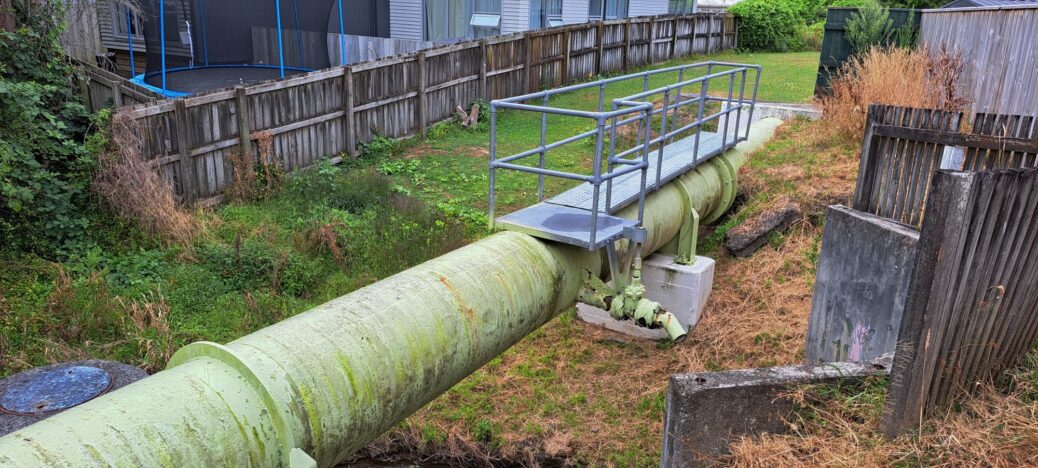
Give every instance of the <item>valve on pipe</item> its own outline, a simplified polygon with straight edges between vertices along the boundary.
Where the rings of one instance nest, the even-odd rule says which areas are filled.
[[[615,247],[611,245],[607,247],[611,274],[612,285],[608,284],[589,271],[585,271],[585,277],[583,286],[578,293],[578,301],[607,311],[615,320],[633,320],[640,326],[648,328],[664,328],[673,342],[679,343],[685,339],[687,332],[674,315],[664,309],[659,303],[644,298],[645,288],[641,281],[642,246],[646,237],[644,228],[638,227],[626,236],[634,244],[628,248],[623,261],[618,263]]]

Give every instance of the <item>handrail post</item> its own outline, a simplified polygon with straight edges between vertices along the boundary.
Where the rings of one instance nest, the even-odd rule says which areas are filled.
[[[488,220],[489,224],[489,228],[493,229],[494,223],[495,184],[496,168],[495,162],[496,158],[496,130],[497,108],[496,104],[492,102],[490,106],[490,132],[489,155],[489,165],[490,169],[489,180],[489,192],[488,205],[489,215]]]
[[[724,130],[722,134],[722,151],[726,148],[728,132],[729,132],[729,127],[730,115],[732,111],[732,102],[735,80],[735,73],[729,73],[729,86],[725,111],[724,115],[725,121],[724,126]]]
[[[702,82],[701,90],[699,98],[699,105],[696,126],[696,131],[693,155],[693,164],[698,163],[699,156],[698,151],[703,129],[703,117],[704,111],[707,101],[709,79],[704,79]],[[712,63],[708,65],[707,75],[709,76],[712,71]]]
[[[662,109],[663,114],[661,120],[660,140],[657,152],[658,153],[657,160],[655,183],[653,185],[654,188],[658,188],[661,178],[664,149],[668,136],[668,111],[670,96],[670,88],[666,88],[664,92],[663,106]],[[650,145],[650,141],[647,141],[646,145]]]
[[[539,168],[544,169],[546,164],[546,149],[547,113],[542,111],[541,114],[541,125],[540,142],[541,148],[539,158]],[[544,173],[538,175],[538,203],[544,200]],[[543,98],[542,103],[544,107],[548,107],[549,95],[546,93]]]
[[[597,119],[597,129],[593,165],[593,174],[592,178],[593,190],[593,196],[591,210],[591,226],[590,228],[588,250],[593,250],[596,239],[597,230],[598,226],[597,222],[599,209],[598,208],[600,198],[601,170],[601,158],[603,147],[604,132],[605,120],[600,115]]]

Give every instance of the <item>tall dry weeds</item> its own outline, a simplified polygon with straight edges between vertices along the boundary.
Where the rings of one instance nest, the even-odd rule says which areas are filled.
[[[123,309],[128,311],[132,328],[128,332],[137,345],[138,356],[140,360],[138,366],[151,373],[161,370],[169,360],[176,349],[169,321],[171,307],[158,292],[144,297],[139,301],[133,301],[128,304],[120,298],[119,302]]]
[[[276,161],[273,148],[273,134],[269,131],[262,131],[255,134],[257,142],[259,157],[258,161],[251,155],[245,153],[239,148],[230,151],[229,158],[232,169],[231,180],[225,192],[231,200],[238,202],[247,202],[266,198],[275,193],[280,186],[283,179],[283,171]]]
[[[928,466],[942,467],[981,466],[1005,467],[1038,466],[1038,402],[1034,398],[1035,389],[1028,375],[1035,370],[1022,371],[1013,379],[1015,383],[1010,390],[988,383],[982,383],[974,395],[965,397],[955,410],[948,411],[932,420],[917,434],[888,439],[878,432],[878,405],[862,400],[878,396],[882,389],[856,395],[835,396],[818,391],[820,387],[805,387],[787,395],[802,408],[798,416],[789,421],[790,434],[776,434],[744,438],[731,445],[732,455],[723,461],[738,466]]]
[[[964,66],[962,58],[943,47],[932,52],[924,47],[915,49],[874,47],[865,53],[851,58],[830,82],[832,93],[822,99],[823,119],[831,136],[848,141],[861,141],[869,104],[883,104],[907,107],[939,109],[949,111],[966,111],[971,103],[959,87],[958,80]]]
[[[139,123],[124,112],[117,112],[112,115],[110,126],[110,140],[107,150],[99,156],[99,167],[91,188],[117,215],[136,224],[139,229],[171,244],[178,244],[189,248],[199,227],[192,215],[178,206],[170,184],[160,176],[143,158],[140,151],[141,145]]]

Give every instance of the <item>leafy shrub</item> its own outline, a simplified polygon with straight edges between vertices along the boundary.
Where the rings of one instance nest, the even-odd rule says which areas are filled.
[[[274,291],[299,296],[305,294],[315,282],[320,268],[311,260],[292,252],[277,249],[256,239],[248,239],[231,246],[216,244],[204,245],[198,249],[198,255],[206,268],[219,274],[234,289],[240,291],[248,291],[266,288]]]
[[[329,164],[319,166],[313,170],[303,172],[292,178],[285,190],[286,197],[300,206],[322,206],[358,214],[381,200],[388,199],[392,191],[392,179],[369,170],[345,171]]]
[[[63,12],[59,1],[13,2],[17,29],[13,32],[0,32],[0,123],[0,209],[0,244],[19,250],[36,252],[49,258],[61,257],[82,247],[89,222],[83,208],[89,201],[88,190],[93,161],[83,144],[90,120],[88,112],[72,91],[71,80],[74,75],[58,42]]]
[[[397,195],[392,195],[385,207],[365,212],[365,222],[357,223],[338,235],[339,246],[355,274],[365,274],[380,279],[455,249],[465,243],[465,228],[460,223],[447,219],[437,210],[412,197]]]
[[[810,25],[804,25],[800,27],[800,42],[805,50],[821,50],[822,43],[824,36],[824,22],[817,22]]]
[[[360,157],[364,159],[372,160],[376,161],[395,154],[399,151],[401,146],[400,142],[383,136],[377,136],[369,142],[361,143],[359,146]]]
[[[787,1],[763,0],[745,0],[731,7],[729,11],[739,17],[739,47],[750,50],[773,51],[786,51],[795,48],[798,44],[798,26],[803,23],[802,18],[802,7]]]
[[[866,51],[874,45],[880,45],[889,42],[894,30],[892,21],[887,10],[881,7],[878,2],[872,1],[851,15],[847,22],[845,37],[850,44],[854,53],[861,53]]]

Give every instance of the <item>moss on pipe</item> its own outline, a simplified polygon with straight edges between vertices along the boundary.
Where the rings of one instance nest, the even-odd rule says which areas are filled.
[[[333,466],[575,303],[585,269],[601,276],[606,272],[602,255],[512,232],[501,232],[224,345],[194,344],[178,352],[167,370],[48,419],[0,438],[0,466],[213,466],[217,465],[260,466],[288,465],[291,448],[302,448],[322,466]],[[648,197],[644,214],[649,235],[645,252],[650,253],[674,238],[687,214],[680,190],[670,184]],[[686,187],[701,213],[723,206],[723,178],[713,161],[677,179]],[[766,141],[778,123],[766,120],[754,125],[750,141]],[[736,169],[744,163],[746,143],[724,155]],[[630,208],[620,215],[632,216]]]

